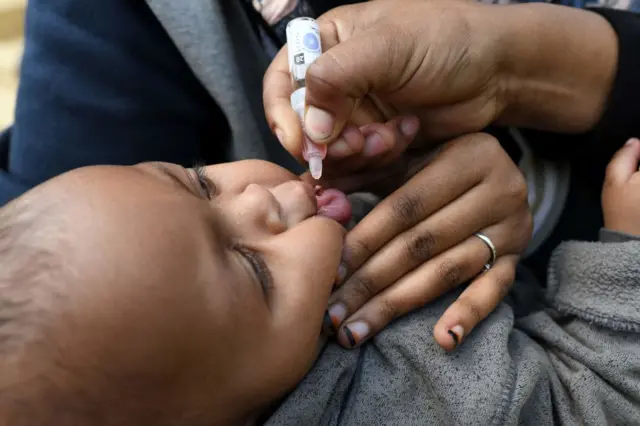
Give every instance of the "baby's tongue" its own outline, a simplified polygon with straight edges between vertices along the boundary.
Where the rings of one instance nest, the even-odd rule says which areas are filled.
[[[344,225],[350,221],[352,212],[350,203],[346,195],[340,191],[335,189],[326,189],[316,196],[317,199],[318,215],[333,219]]]

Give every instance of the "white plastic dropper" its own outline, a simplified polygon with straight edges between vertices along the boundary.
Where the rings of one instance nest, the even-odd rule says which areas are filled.
[[[303,144],[303,156],[309,165],[309,170],[312,177],[317,180],[321,178],[322,174],[322,160],[326,157],[327,149],[327,145],[319,145],[314,143],[305,135],[303,135],[304,139]],[[302,123],[304,119],[305,107],[305,95],[306,89],[303,87],[294,91],[290,97],[291,105],[300,118]]]
[[[304,17],[290,21],[286,29],[289,65],[294,84],[297,88],[290,96],[291,106],[298,115],[302,123],[304,122],[306,89],[305,84],[305,78],[307,69],[322,53],[319,29],[315,19]],[[322,162],[327,152],[327,146],[315,144],[305,135],[303,142],[303,156],[308,163],[311,176],[316,180],[322,177]]]

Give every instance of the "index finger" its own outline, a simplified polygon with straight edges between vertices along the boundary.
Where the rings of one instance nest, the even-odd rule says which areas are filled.
[[[297,159],[302,162],[302,144],[303,132],[299,117],[291,106],[290,99],[293,89],[288,63],[287,46],[285,45],[275,57],[266,72],[263,81],[263,100],[266,118],[270,127],[285,149]]]
[[[357,270],[373,255],[395,237],[413,227],[481,182],[485,174],[486,163],[478,160],[477,151],[490,149],[490,143],[483,143],[482,136],[469,135],[447,143],[427,167],[411,179],[403,186],[381,202],[352,230],[347,234],[343,251],[343,266],[347,271],[347,275]],[[420,240],[415,244],[422,244]]]

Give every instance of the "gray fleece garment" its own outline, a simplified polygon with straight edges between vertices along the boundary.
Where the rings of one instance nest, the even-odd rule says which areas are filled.
[[[313,369],[269,420],[268,425],[533,425],[640,425],[640,241],[597,243],[567,242],[557,248],[551,259],[546,294],[535,283],[518,281],[508,299],[477,327],[453,353],[446,353],[433,341],[432,332],[436,321],[457,295],[453,294],[395,322],[358,350],[345,350],[333,343],[327,346]],[[622,237],[604,232],[605,241]]]

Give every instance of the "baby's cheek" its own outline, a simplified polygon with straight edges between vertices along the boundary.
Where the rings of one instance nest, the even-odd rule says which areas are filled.
[[[280,371],[276,374],[280,377],[274,377],[274,382],[281,386],[277,389],[278,397],[290,391],[301,381],[314,365],[327,341],[327,337],[322,335],[320,330],[313,334],[305,337],[303,342],[292,342],[282,347],[283,352],[277,355],[277,368],[274,368],[273,372]]]

